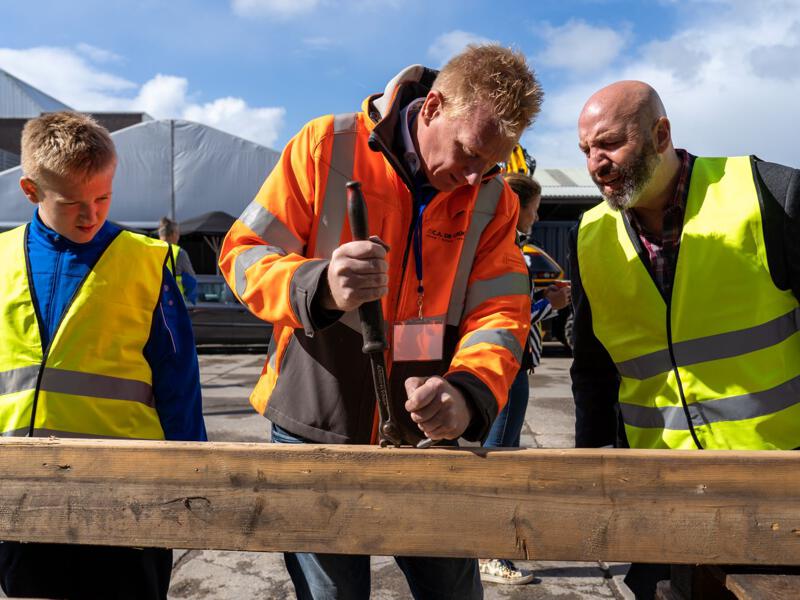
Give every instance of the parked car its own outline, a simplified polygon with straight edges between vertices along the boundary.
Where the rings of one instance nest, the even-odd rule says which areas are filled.
[[[556,284],[564,280],[564,271],[557,261],[541,248],[532,244],[526,244],[523,249],[527,259],[533,289],[537,291],[546,289],[550,285]],[[573,315],[571,305],[559,310],[555,317],[542,322],[544,339],[554,339],[559,341],[571,351],[572,347]]]
[[[188,304],[196,345],[225,344],[255,346],[266,346],[269,342],[272,332],[272,325],[259,319],[240,303],[228,286],[223,277],[218,275],[197,275],[197,301],[195,305]]]

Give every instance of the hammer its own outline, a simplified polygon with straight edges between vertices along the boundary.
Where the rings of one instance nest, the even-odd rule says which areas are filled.
[[[390,445],[397,447],[407,443],[393,418],[384,353],[386,346],[384,331],[384,322],[381,301],[377,299],[362,304],[358,309],[363,340],[362,352],[369,355],[380,420],[379,429],[380,445],[384,447]],[[367,210],[360,183],[356,181],[346,183],[348,217],[354,240],[368,240]],[[427,437],[417,444],[417,448],[427,448],[434,442]]]

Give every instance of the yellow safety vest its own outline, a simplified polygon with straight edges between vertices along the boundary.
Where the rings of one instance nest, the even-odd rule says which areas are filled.
[[[665,301],[636,250],[623,215],[602,204],[586,213],[579,228],[577,252],[583,286],[591,306],[594,333],[610,354],[621,377],[619,400],[629,443],[634,448],[693,448],[724,449],[792,449],[800,447],[800,307],[792,292],[778,289],[771,278],[766,254],[759,197],[751,157],[697,158],[693,167],[671,299]]]
[[[65,312],[48,348],[43,349],[39,321],[33,302],[27,262],[27,225],[0,234],[0,255],[5,265],[0,295],[0,436],[42,436],[165,439],[154,404],[151,370],[143,355],[143,349],[149,337],[153,313],[159,298],[167,246],[162,242],[124,231],[115,238],[83,281]]]
[[[178,256],[181,249],[177,244],[169,244],[170,250],[170,259],[167,263],[167,266],[170,272],[174,277],[182,295],[184,295],[184,287],[182,281],[182,274],[176,274],[177,268]]]

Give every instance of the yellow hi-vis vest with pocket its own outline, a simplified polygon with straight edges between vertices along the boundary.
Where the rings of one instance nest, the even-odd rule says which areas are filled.
[[[79,287],[61,319],[48,348],[43,349],[39,320],[32,297],[27,251],[27,225],[0,234],[0,256],[5,264],[0,294],[0,436],[39,436],[165,439],[154,403],[151,370],[142,352],[150,334],[153,315],[159,299],[167,245],[162,242],[123,231],[109,245]]]
[[[671,299],[664,300],[632,241],[636,235],[621,214],[601,204],[585,214],[579,228],[577,253],[583,286],[591,307],[594,333],[610,354],[621,377],[619,402],[631,448],[792,449],[800,447],[800,307],[792,292],[778,289],[771,278],[765,247],[759,196],[751,157],[697,158],[693,167]]]
[[[177,273],[177,268],[178,258],[181,248],[176,244],[169,244],[170,252],[169,260],[167,262],[167,266],[170,272],[173,276],[180,290],[182,295],[185,295],[182,280],[182,275]]]

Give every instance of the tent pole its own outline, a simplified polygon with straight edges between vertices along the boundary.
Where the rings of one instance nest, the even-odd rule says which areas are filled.
[[[170,119],[170,189],[171,193],[170,212],[170,217],[172,220],[176,220],[175,193],[175,175],[174,171],[175,165],[174,123],[174,119]]]
[[[208,246],[214,251],[215,255],[215,267],[216,275],[220,275],[219,265],[219,261],[220,245],[221,241],[220,236],[203,236],[203,239]]]

